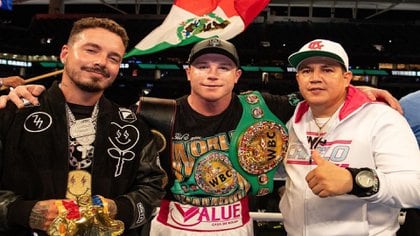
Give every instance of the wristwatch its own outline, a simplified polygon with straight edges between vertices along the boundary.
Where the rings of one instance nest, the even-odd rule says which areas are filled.
[[[353,178],[353,187],[350,193],[359,197],[367,197],[377,193],[379,189],[379,180],[376,174],[375,170],[368,168],[347,168],[345,169],[349,170]]]

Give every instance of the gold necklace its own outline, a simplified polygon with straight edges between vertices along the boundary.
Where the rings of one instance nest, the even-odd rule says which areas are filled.
[[[319,124],[317,120],[312,113],[312,118],[315,124],[318,128],[319,129],[318,133],[318,137],[322,136],[321,135],[321,133],[324,127],[326,127],[326,126],[332,118],[332,116],[330,116],[326,122],[321,125]]]

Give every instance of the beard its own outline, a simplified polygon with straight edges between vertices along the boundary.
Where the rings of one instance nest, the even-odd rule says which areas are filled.
[[[103,88],[99,83],[98,84],[99,78],[95,77],[91,77],[91,81],[87,82],[80,81],[78,80],[73,80],[74,84],[82,90],[86,92],[94,93],[99,92],[100,92],[106,89],[107,88]]]
[[[82,90],[86,92],[93,93],[100,92],[104,90],[106,89],[104,88],[103,88],[97,83],[93,82],[89,83],[90,82],[86,83],[79,81],[74,81],[74,84]]]
[[[89,80],[76,79],[72,79],[73,82],[77,87],[86,92],[92,93],[101,92],[103,91],[111,85],[111,83],[106,83],[104,86],[101,82],[102,78],[98,76],[90,75]],[[110,74],[105,68],[99,67],[94,67],[82,66],[81,69],[83,71],[92,72],[100,74],[108,80],[111,80],[110,75]],[[76,78],[80,76],[80,73],[79,76],[75,75],[76,76],[69,76],[72,78]]]

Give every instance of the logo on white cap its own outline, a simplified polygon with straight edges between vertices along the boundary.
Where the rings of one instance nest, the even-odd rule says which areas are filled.
[[[309,43],[308,48],[312,50],[321,50],[324,45],[323,46],[322,41],[313,41]]]
[[[321,39],[318,39],[311,41],[306,44],[298,51],[289,56],[288,60],[289,60],[290,64],[297,68],[302,61],[308,58],[317,56],[326,57],[330,58],[338,62],[344,66],[348,71],[349,67],[349,60],[347,54],[342,46],[338,43],[329,40]]]

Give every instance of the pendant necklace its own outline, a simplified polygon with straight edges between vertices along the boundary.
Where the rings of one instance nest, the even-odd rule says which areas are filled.
[[[327,127],[329,127],[329,123],[332,119],[334,117],[338,117],[338,114],[344,104],[345,103],[341,104],[331,116],[327,117],[320,118],[316,118],[311,109],[311,117],[318,129],[317,135],[318,137],[322,137],[326,135]]]
[[[317,149],[317,146],[320,144],[324,143],[323,138],[326,134],[326,131],[322,130],[327,127],[327,125],[332,118],[334,116],[331,116],[327,118],[315,118],[313,114],[311,114],[313,122],[314,122],[318,129],[317,135],[316,142],[312,144],[310,142],[311,148],[312,149]],[[312,161],[312,159],[310,156],[309,158],[309,162],[311,165]]]
[[[325,131],[323,130],[327,125],[332,118],[334,116],[331,116],[327,118],[315,118],[313,114],[312,113],[312,118],[315,124],[318,128],[318,131],[317,136],[320,137],[321,137],[321,133],[324,131],[325,134]],[[322,136],[324,136],[323,134]]]
[[[97,118],[99,110],[98,107],[98,103],[95,104],[91,117],[76,120],[76,119],[70,108],[66,102],[65,106],[67,114],[68,121],[69,127],[69,139],[75,139],[78,144],[81,146],[77,148],[81,153],[81,162],[73,160],[69,162],[76,164],[76,169],[85,168],[90,165],[91,161],[87,159],[89,151],[93,149],[92,145],[95,139],[96,133],[96,128]]]

